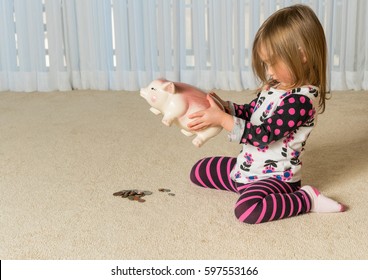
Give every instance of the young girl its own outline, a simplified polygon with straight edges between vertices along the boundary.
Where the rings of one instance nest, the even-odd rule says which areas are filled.
[[[237,158],[225,157],[211,157],[200,160],[193,166],[190,176],[192,182],[202,187],[238,192],[240,196],[235,206],[235,215],[242,222],[254,224],[280,219],[310,212],[345,212],[345,206],[321,194],[314,186],[301,186],[301,159],[307,139],[316,124],[317,114],[325,110],[326,88],[326,65],[327,55],[324,31],[316,15],[309,7],[302,5],[295,5],[277,11],[264,22],[255,36],[252,55],[252,64],[253,70],[263,84],[256,98],[248,104],[242,105],[223,101],[213,93],[207,95],[211,105],[208,109],[189,115],[193,120],[187,126],[194,131],[203,129],[209,126],[221,126],[229,132],[229,141],[239,141],[242,145],[242,150]],[[213,100],[212,96],[219,100],[225,106],[225,112],[220,109]]]

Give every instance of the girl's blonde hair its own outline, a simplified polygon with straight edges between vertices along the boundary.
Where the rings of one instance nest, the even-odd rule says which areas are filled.
[[[267,74],[266,67],[259,55],[261,46],[265,49],[271,61],[281,59],[288,67],[294,79],[294,87],[302,86],[305,83],[319,87],[320,98],[319,105],[322,113],[325,109],[326,91],[327,49],[325,36],[323,28],[314,11],[306,5],[295,5],[278,10],[272,15],[262,24],[255,37],[252,53],[252,67],[254,72],[265,86],[270,82]]]

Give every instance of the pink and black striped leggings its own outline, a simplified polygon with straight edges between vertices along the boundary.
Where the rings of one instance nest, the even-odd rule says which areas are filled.
[[[190,176],[192,182],[197,185],[202,187],[235,192],[241,195],[235,205],[235,216],[242,222],[254,224],[290,217],[309,212],[311,207],[311,201],[307,193],[300,189],[300,182],[296,183],[287,183],[274,178],[270,178],[246,184],[234,182],[230,177],[230,173],[236,162],[236,158],[226,157],[209,157],[199,161],[193,166]]]

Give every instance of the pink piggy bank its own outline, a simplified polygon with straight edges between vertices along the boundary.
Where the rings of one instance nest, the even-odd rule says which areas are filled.
[[[172,82],[165,79],[158,79],[153,81],[145,88],[141,89],[140,94],[151,106],[150,111],[157,115],[159,114],[163,114],[162,122],[167,126],[171,126],[172,122],[182,128],[181,132],[187,136],[197,135],[192,142],[196,147],[202,146],[206,141],[220,133],[222,129],[221,127],[210,127],[201,131],[193,132],[188,129],[187,124],[193,120],[188,118],[189,114],[208,108],[210,105],[206,97],[207,93],[190,85],[183,83]],[[219,108],[224,109],[222,105],[218,102]]]

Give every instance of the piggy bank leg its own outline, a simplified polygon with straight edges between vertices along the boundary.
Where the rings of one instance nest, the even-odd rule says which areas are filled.
[[[152,108],[151,106],[150,111],[156,115],[162,114],[160,113],[162,112],[157,109],[153,107]]]
[[[181,132],[188,137],[195,135],[193,133],[188,131],[184,129],[182,129]]]
[[[164,118],[163,117],[162,122],[163,124],[169,127],[170,127],[173,122],[173,120],[172,119]]]
[[[198,148],[202,146],[202,145],[207,141],[201,138],[201,137],[197,135],[193,140],[192,142],[194,146],[198,147]]]
[[[168,112],[164,114],[162,121],[162,123],[166,125],[167,126],[171,126],[173,122],[177,119],[177,116],[171,113],[172,112]]]
[[[222,128],[215,127],[211,127],[207,129],[202,131],[200,131],[198,132],[196,137],[194,138],[192,142],[196,147],[200,147],[206,142],[213,137],[220,133],[221,129]]]

